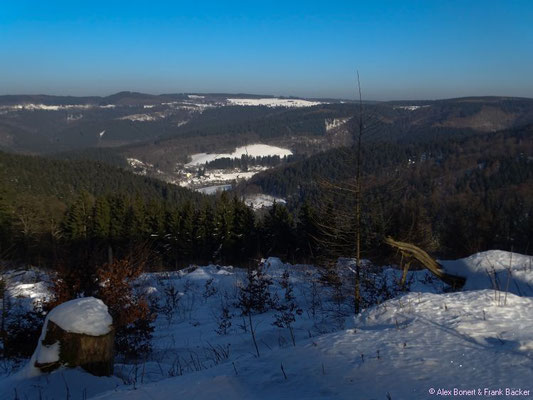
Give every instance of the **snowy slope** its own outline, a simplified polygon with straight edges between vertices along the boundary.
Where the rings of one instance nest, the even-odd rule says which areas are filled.
[[[292,99],[270,98],[255,98],[251,99],[241,98],[228,98],[227,100],[228,104],[232,105],[247,106],[256,106],[279,107],[285,107],[289,108],[298,107],[309,107],[318,105],[323,104],[322,102],[312,101],[300,99]]]
[[[507,306],[503,307],[494,302],[491,290],[464,293],[442,294],[412,294],[390,301],[369,310],[356,320],[354,328],[306,340],[295,347],[268,351],[260,360],[250,356],[235,363],[236,368],[227,364],[208,370],[147,385],[138,390],[119,390],[95,398],[104,400],[185,398],[218,399],[222,395],[227,398],[266,399],[319,399],[328,398],[351,399],[387,398],[388,393],[392,399],[430,399],[429,391],[433,388],[468,390],[509,388],[529,390],[533,389],[530,382],[533,352],[533,299],[509,295]],[[282,365],[287,377],[283,376]]]
[[[183,271],[145,274],[137,281],[137,290],[147,293],[161,307],[155,326],[152,357],[136,365],[119,360],[115,369],[116,378],[93,378],[80,371],[59,371],[46,378],[58,385],[46,392],[49,397],[66,398],[62,374],[68,382],[72,399],[156,399],[191,398],[200,399],[325,399],[430,399],[429,389],[485,389],[533,389],[530,379],[533,367],[533,300],[524,290],[521,296],[494,290],[491,280],[477,279],[476,273],[491,268],[505,272],[510,264],[512,276],[529,283],[532,277],[531,258],[513,254],[506,252],[490,251],[459,260],[441,262],[448,271],[461,272],[467,276],[467,291],[446,294],[446,286],[426,271],[411,271],[408,276],[409,292],[402,292],[397,284],[402,273],[395,268],[377,269],[365,265],[363,294],[366,302],[374,304],[357,317],[353,317],[351,260],[341,260],[342,282],[340,301],[332,288],[321,283],[316,267],[284,264],[276,258],[267,259],[265,272],[274,280],[269,292],[282,300],[284,292],[280,285],[282,272],[289,270],[297,304],[304,312],[294,321],[295,347],[291,342],[288,330],[274,325],[276,311],[271,310],[253,317],[261,358],[256,357],[250,333],[242,328],[245,323],[236,304],[239,283],[245,281],[245,271],[236,268],[215,266],[193,267]],[[18,393],[36,394],[35,387],[44,384],[34,379],[17,382]],[[13,380],[0,378],[0,397],[12,392]],[[229,311],[231,325],[223,332],[219,331],[223,307]],[[90,391],[87,397],[81,396],[89,383]],[[29,284],[18,280],[16,286]]]
[[[61,399],[80,400],[85,400],[103,392],[112,390],[123,383],[118,377],[97,377],[87,373],[79,368],[73,369],[62,368],[50,374],[35,376],[29,378],[19,375],[15,375],[0,379],[0,399],[5,400],[25,399],[32,400],[57,400]]]
[[[499,250],[493,250],[479,253],[466,258],[452,261],[440,261],[446,271],[467,278],[464,290],[472,290],[490,288],[494,288],[520,295],[533,296],[533,257]]]
[[[282,198],[276,197],[270,195],[264,194],[255,194],[253,195],[247,195],[245,199],[245,204],[254,209],[255,210],[272,207],[275,202],[281,204],[286,204],[286,200]]]
[[[263,144],[254,144],[246,146],[239,147],[232,153],[199,153],[191,155],[191,161],[184,166],[187,167],[192,167],[204,164],[215,160],[221,158],[239,159],[244,155],[255,157],[280,156],[281,158],[294,154],[289,149]]]

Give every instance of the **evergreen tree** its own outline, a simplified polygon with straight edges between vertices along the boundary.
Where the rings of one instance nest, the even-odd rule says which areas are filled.
[[[11,244],[12,240],[13,233],[13,216],[9,206],[6,200],[4,195],[0,192],[0,257],[4,256],[3,252],[7,250]]]
[[[179,228],[177,238],[177,244],[181,259],[188,263],[193,261],[193,257],[194,251],[193,246],[194,224],[194,210],[191,202],[186,202],[181,208],[179,212]]]
[[[255,220],[255,216],[253,210],[241,201],[235,196],[233,199],[233,220],[232,239],[233,247],[232,262],[241,262],[249,260],[256,255]]]
[[[88,192],[82,191],[70,208],[68,209],[63,228],[63,231],[66,237],[72,240],[84,240],[88,239],[92,225],[93,205],[93,200]]]
[[[307,201],[306,201],[299,210],[298,219],[296,226],[296,239],[298,256],[306,260],[312,260],[319,255],[320,248],[319,250],[318,240],[320,231],[317,220],[317,214]]]
[[[122,241],[124,232],[124,227],[125,217],[128,209],[126,197],[121,194],[110,197],[110,223],[109,234],[111,239],[115,243]]]
[[[264,254],[276,256],[287,259],[291,257],[294,253],[294,239],[293,220],[291,215],[285,206],[275,202],[266,215],[264,221],[264,235],[265,239],[264,248]]]
[[[109,240],[110,236],[111,214],[111,208],[108,199],[102,196],[96,199],[95,204],[93,208],[93,226],[92,233],[95,238],[101,240]]]
[[[231,254],[234,238],[232,233],[233,229],[233,218],[234,218],[232,205],[226,192],[223,192],[217,200],[215,212],[215,218],[214,235],[218,246],[215,252],[215,260],[218,262],[224,262]]]

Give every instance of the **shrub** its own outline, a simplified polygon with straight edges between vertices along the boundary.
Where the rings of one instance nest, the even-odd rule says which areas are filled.
[[[96,271],[99,287],[97,293],[97,297],[101,298],[108,307],[113,320],[116,331],[116,351],[127,357],[134,357],[148,353],[151,349],[151,339],[153,331],[152,323],[155,317],[150,310],[146,300],[135,293],[133,287],[133,281],[142,273],[142,265],[137,265],[126,259],[102,265]]]

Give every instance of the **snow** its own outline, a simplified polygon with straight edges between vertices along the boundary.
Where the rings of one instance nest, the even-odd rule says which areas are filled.
[[[205,188],[209,188],[215,186],[230,186],[231,183],[241,180],[247,180],[256,174],[267,169],[268,168],[259,166],[257,167],[251,167],[246,171],[244,172],[239,169],[222,169],[206,170],[204,175],[199,176],[190,172],[185,174],[185,177],[178,181],[176,183],[184,187],[188,187],[197,190],[201,190]],[[210,191],[210,188],[205,190]]]
[[[484,252],[477,253],[467,258],[451,261],[439,261],[446,271],[452,274],[458,275],[466,278],[464,290],[497,289],[520,295],[533,296],[533,257],[499,250],[492,250]]]
[[[2,273],[2,277],[6,282],[6,289],[7,297],[14,299],[20,304],[23,309],[31,309],[35,307],[38,308],[41,303],[49,298],[50,294],[49,288],[51,283],[48,275],[35,268],[25,270],[9,270]]]
[[[80,368],[71,369],[67,368],[62,368],[49,374],[23,378],[19,376],[12,376],[0,381],[0,399],[4,400],[21,399],[45,399],[54,400],[58,399],[85,400],[105,391],[111,391],[123,383],[118,377],[97,377],[86,372]]]
[[[246,271],[228,266],[193,266],[177,272],[144,273],[136,282],[137,290],[145,293],[161,308],[155,323],[152,356],[140,364],[116,364],[114,378],[96,378],[77,370],[60,370],[46,376],[26,378],[19,374],[15,385],[14,377],[0,378],[0,398],[12,398],[16,386],[20,398],[39,398],[38,386],[45,396],[41,398],[65,398],[65,382],[69,385],[71,397],[105,400],[187,398],[203,399],[234,398],[267,399],[429,399],[431,390],[481,390],[480,398],[506,398],[485,395],[485,390],[521,389],[530,392],[521,398],[532,397],[531,371],[533,356],[533,296],[526,289],[533,279],[532,257],[501,251],[489,251],[458,260],[440,262],[448,272],[462,273],[467,279],[465,290],[448,294],[449,288],[426,270],[410,271],[407,278],[407,292],[397,286],[402,270],[393,267],[381,268],[363,262],[363,278],[370,283],[361,289],[365,301],[373,303],[358,316],[353,316],[353,259],[339,259],[343,294],[348,297],[337,304],[334,290],[322,282],[316,266],[286,264],[276,258],[265,260],[265,273],[272,278],[271,295],[283,300],[284,291],[279,283],[283,272],[289,270],[296,301],[303,311],[294,321],[295,347],[291,343],[287,329],[273,326],[276,310],[252,316],[261,357],[256,357],[250,333],[243,330],[243,320],[236,304],[238,285],[246,279]],[[484,272],[491,269],[502,274],[500,281],[505,282],[509,269],[512,277],[508,292],[495,290]],[[226,334],[217,334],[223,305],[232,315]],[[522,290],[511,291],[515,280]],[[30,295],[31,287],[23,287],[25,295]],[[31,283],[19,279],[17,286]],[[387,296],[380,288],[387,288]]]
[[[125,116],[118,118],[120,120],[128,120],[136,122],[141,122],[154,121],[159,118],[157,118],[159,113],[157,113],[152,115],[150,114],[133,114]]]
[[[402,105],[398,106],[394,106],[393,109],[400,109],[410,111],[414,111],[419,109],[424,108],[430,107],[430,105]]]
[[[209,195],[213,195],[219,192],[229,190],[232,188],[232,185],[216,185],[212,186],[209,186],[196,189],[198,192]]]
[[[30,111],[41,110],[50,111],[67,110],[80,109],[80,110],[93,108],[95,106],[91,104],[87,104],[69,105],[70,104],[62,105],[53,105],[39,104],[26,103],[20,104],[5,106],[1,106],[2,109],[15,110],[26,110]]]
[[[205,171],[202,175],[198,175],[196,170],[205,164],[221,158],[240,159],[243,155],[247,155],[251,157],[257,157],[278,156],[282,158],[293,154],[291,150],[275,146],[264,144],[253,144],[251,145],[238,147],[231,153],[198,153],[191,155],[191,161],[183,166],[184,170],[184,177],[177,179],[174,183],[210,194],[213,194],[219,188],[226,187],[236,181],[249,179],[261,171],[265,171],[269,167],[261,166],[251,166],[245,171],[238,169],[210,169]],[[178,169],[183,168],[179,164]]]
[[[41,343],[40,350],[36,357],[36,361],[41,364],[51,363],[59,360],[60,342],[56,342],[51,345],[42,345]]]
[[[112,318],[108,311],[107,306],[99,299],[92,297],[85,297],[76,299],[63,303],[51,310],[47,316],[48,320],[53,322],[65,331],[93,336],[100,336],[109,333],[112,327]]]
[[[386,399],[388,394],[392,399],[427,399],[431,388],[451,390],[493,390],[520,389],[531,392],[531,334],[533,327],[533,299],[510,295],[507,307],[494,303],[491,290],[448,294],[412,293],[371,308],[353,320],[351,328],[301,341],[294,348],[288,347],[267,351],[258,359],[250,355],[241,357],[232,364],[227,363],[205,370],[146,385],[140,391],[123,388],[94,398],[104,400],[176,398],[217,399],[222,392],[226,398],[285,399],[297,398],[314,399],[332,398],[339,399]],[[287,376],[285,380],[281,365]]]
[[[153,164],[146,162],[133,158],[128,158],[126,159],[128,163],[132,168],[134,173],[141,175],[147,175],[148,171],[153,169],[154,168]]]
[[[42,375],[41,370],[34,366],[36,362],[42,363],[53,362],[59,360],[60,343],[56,343],[49,345],[45,345],[42,343],[45,338],[49,321],[53,322],[65,331],[93,336],[100,336],[109,333],[112,327],[112,317],[109,315],[107,306],[100,300],[93,297],[86,297],[72,300],[59,305],[50,311],[46,316],[37,345],[36,349],[26,366],[12,377],[17,380],[32,378]],[[0,395],[2,388],[0,379]]]
[[[281,204],[286,204],[285,199],[280,198],[265,194],[255,194],[246,196],[245,200],[245,204],[252,208],[256,210],[259,209],[272,207],[275,202]]]
[[[318,105],[323,104],[322,102],[312,101],[300,99],[293,99],[271,98],[228,98],[227,101],[230,105],[249,106],[256,106],[279,107],[309,107]]]
[[[202,165],[220,158],[225,158],[236,159],[240,158],[244,155],[247,155],[251,157],[259,157],[276,156],[285,157],[293,154],[291,150],[279,147],[263,144],[254,144],[246,146],[239,147],[232,153],[199,153],[191,155],[191,161],[184,166],[187,167],[192,167]]]
[[[329,119],[325,119],[325,124],[326,132],[330,132],[330,131],[339,127],[345,124],[350,118],[331,118]]]

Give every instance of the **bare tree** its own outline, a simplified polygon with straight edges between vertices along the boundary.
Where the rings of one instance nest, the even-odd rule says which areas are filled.
[[[356,176],[355,189],[356,213],[356,275],[354,289],[354,304],[355,314],[359,313],[361,304],[360,282],[361,258],[361,145],[364,132],[363,107],[359,73],[357,70],[357,85],[359,97],[359,113],[357,126],[358,128],[356,132],[352,131],[354,136],[357,136]],[[356,138],[354,137],[354,143]]]
[[[364,193],[371,188],[380,186],[386,183],[390,178],[371,176],[364,172],[364,159],[365,155],[364,146],[368,144],[371,139],[377,140],[381,131],[382,123],[376,112],[376,105],[369,105],[363,101],[359,72],[357,71],[356,91],[357,99],[354,115],[346,124],[348,133],[352,144],[339,153],[347,163],[347,167],[353,172],[347,178],[334,181],[322,179],[320,183],[323,197],[316,223],[320,229],[320,237],[315,240],[326,250],[324,257],[328,266],[334,264],[337,258],[342,256],[355,258],[354,281],[354,287],[353,292],[355,313],[359,313],[362,305],[361,284],[362,252],[364,231],[363,217],[368,216],[370,211],[364,210]]]

